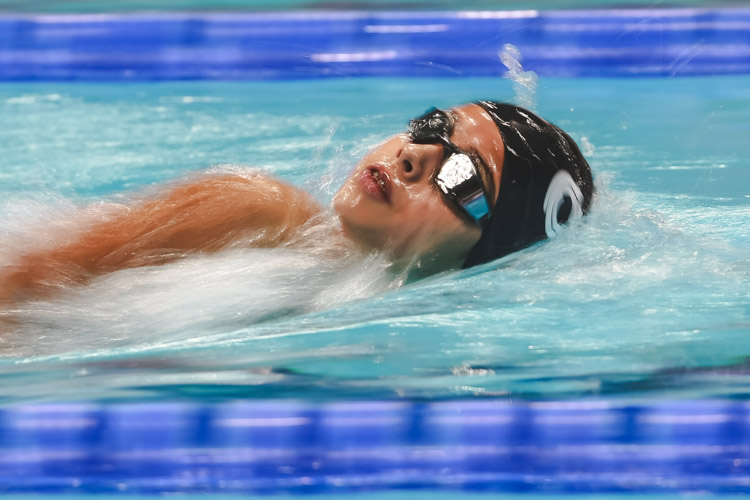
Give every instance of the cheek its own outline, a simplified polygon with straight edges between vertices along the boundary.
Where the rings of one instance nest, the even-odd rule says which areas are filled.
[[[404,252],[421,254],[434,251],[446,242],[465,237],[464,225],[443,202],[441,198],[433,189],[426,193],[421,193],[412,197],[411,201],[402,213],[397,224],[394,228],[394,237],[396,237]]]
[[[418,235],[414,242],[418,253],[446,252],[450,254],[459,254],[470,249],[479,239],[482,231],[477,227],[468,225],[454,213],[452,209],[448,207],[442,197],[434,189],[418,199],[411,208],[411,214],[408,218],[413,234]]]

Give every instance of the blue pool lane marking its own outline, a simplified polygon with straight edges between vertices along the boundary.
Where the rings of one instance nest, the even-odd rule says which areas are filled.
[[[750,485],[750,403],[705,401],[630,405],[589,402],[559,402],[515,404],[485,401],[426,402],[360,402],[309,404],[298,402],[256,402],[212,405],[168,404],[14,406],[0,410],[0,490],[4,493],[217,493],[257,494],[379,491],[384,489],[556,493],[686,493],[748,493]]]
[[[719,8],[715,9],[656,9],[561,11],[259,13],[201,14],[0,15],[0,81],[82,80],[86,81],[213,80],[254,80],[341,77],[459,77],[500,76],[505,71],[498,59],[498,52],[506,42],[518,46],[525,59],[525,67],[545,76],[598,77],[750,74],[750,8]]]

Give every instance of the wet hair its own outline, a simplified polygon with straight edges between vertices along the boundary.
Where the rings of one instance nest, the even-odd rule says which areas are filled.
[[[464,264],[465,268],[484,263],[509,254],[555,234],[559,227],[570,219],[579,217],[588,212],[594,190],[590,167],[572,138],[559,128],[526,109],[510,104],[488,101],[477,101],[479,105],[490,115],[499,130],[504,142],[505,155],[498,198],[489,220],[479,240],[471,250]]]

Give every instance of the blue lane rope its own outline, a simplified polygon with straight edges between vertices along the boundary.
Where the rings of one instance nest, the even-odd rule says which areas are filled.
[[[56,405],[11,406],[0,410],[0,491],[4,493],[126,493],[130,494],[203,493],[269,494],[377,491],[382,489],[558,493],[674,493],[678,492],[745,493],[750,492],[750,403],[707,401],[622,405],[600,402],[553,402],[516,404],[486,401],[424,402],[351,402],[343,403],[261,402],[208,405],[188,404]]]
[[[0,15],[0,81],[91,80],[131,81],[168,80],[252,80],[342,77],[455,77],[500,76],[504,71],[497,54],[505,43],[517,45],[524,57],[524,67],[544,76],[599,77],[750,74],[750,8],[708,8],[704,9],[653,9],[566,11],[414,12],[234,13],[226,14],[22,15]]]

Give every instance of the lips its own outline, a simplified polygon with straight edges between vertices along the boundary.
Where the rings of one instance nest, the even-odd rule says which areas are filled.
[[[361,175],[361,183],[365,193],[377,200],[386,203],[390,203],[391,186],[391,182],[385,169],[379,165],[374,165],[365,169]]]

